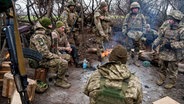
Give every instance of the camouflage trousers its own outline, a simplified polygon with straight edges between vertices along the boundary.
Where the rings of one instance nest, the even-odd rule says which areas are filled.
[[[129,52],[130,60],[134,61],[133,62],[133,63],[137,61],[138,61],[138,57],[140,49],[140,41],[136,41],[132,39],[131,38],[132,46],[128,46],[127,49]]]
[[[102,37],[98,36],[96,38],[96,45],[97,51],[97,55],[100,59],[101,55],[101,53],[105,50],[106,46],[105,44],[109,42]]]
[[[68,39],[70,44],[72,44],[78,47],[79,47],[80,44],[79,31],[76,31],[72,32],[70,37]]]
[[[175,61],[165,61],[161,60],[160,62],[160,66],[159,73],[162,73],[160,74],[164,75],[165,78],[169,78],[170,81],[174,83],[176,82],[177,77],[178,73],[178,69],[177,64]]]
[[[61,54],[60,57],[67,61],[70,61],[71,60],[71,56],[69,54],[65,53],[66,54]]]
[[[65,60],[64,59],[62,60],[58,58],[59,59],[52,59],[45,62],[42,62],[41,65],[42,66],[46,68],[48,68],[48,73],[52,73],[57,75],[58,78],[62,79],[65,74],[66,70],[67,72],[68,66],[68,62]]]

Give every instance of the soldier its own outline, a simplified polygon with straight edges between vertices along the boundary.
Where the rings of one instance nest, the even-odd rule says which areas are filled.
[[[159,36],[154,42],[153,49],[155,50],[159,45],[159,58],[161,62],[160,70],[159,74],[159,78],[156,83],[159,85],[163,85],[165,81],[166,83],[164,87],[167,89],[173,88],[176,82],[178,71],[177,66],[177,62],[182,61],[180,60],[184,59],[184,27],[179,25],[180,22],[183,17],[183,14],[178,10],[173,10],[168,16],[168,20],[162,25],[159,32]],[[166,79],[169,78],[169,79],[167,82]]]
[[[73,59],[76,66],[78,67],[79,59],[77,50],[75,46],[71,45],[70,44],[68,41],[67,37],[65,33],[65,26],[63,22],[61,21],[57,21],[56,24],[56,29],[52,32],[53,46],[55,50],[56,48],[55,52],[62,56],[62,57],[68,61],[70,61],[70,55],[71,55]]]
[[[111,28],[110,23],[111,25],[111,19],[108,12],[108,6],[106,2],[101,2],[100,5],[99,9],[96,12],[95,10],[94,16],[94,20],[96,31],[96,36],[97,50],[97,54],[100,60],[101,60],[101,53],[104,49],[105,48],[104,45],[106,43],[109,41],[109,37],[111,33]]]
[[[140,38],[143,40],[143,43],[146,49],[146,51],[151,52],[152,50],[152,44],[154,40],[158,37],[158,35],[157,31],[153,30],[154,29],[151,29],[149,24],[146,25],[146,30],[142,37],[144,38]]]
[[[134,51],[130,53],[132,54],[130,55],[133,61],[133,62],[136,66],[140,66],[138,62],[138,54],[140,47],[140,43],[141,37],[143,33],[143,29],[145,31],[146,22],[145,18],[143,14],[139,12],[140,6],[141,5],[137,2],[133,2],[132,4],[131,2],[130,9],[131,9],[130,13],[127,14],[124,20],[122,30],[123,34],[127,35],[133,42],[133,46],[127,46],[128,50],[132,49],[130,50]],[[130,44],[129,43],[128,41],[126,45]]]
[[[63,12],[61,16],[62,20],[64,23],[66,27],[66,31],[69,37],[69,42],[72,44],[76,45],[78,49],[79,44],[80,46],[79,33],[79,20],[80,20],[78,15],[76,11],[75,12],[75,8],[76,4],[71,0],[69,1],[68,2],[67,8],[63,11]]]
[[[30,41],[30,48],[33,48],[31,49],[36,50],[42,54],[43,58],[41,62],[39,64],[45,68],[49,69],[48,70],[48,74],[51,75],[56,75],[57,78],[56,81],[55,85],[64,88],[68,88],[72,85],[69,83],[68,83],[65,77],[65,73],[68,68],[68,62],[57,55],[58,54],[51,53],[51,20],[49,18],[45,17],[42,19],[36,24],[35,29],[35,33],[31,36]],[[56,73],[58,74],[55,74]]]
[[[97,68],[97,69],[92,75],[89,79],[84,92],[86,95],[90,97],[90,104],[98,104],[96,103],[103,104],[141,104],[143,95],[142,93],[142,89],[141,84],[138,78],[133,74],[129,71],[126,65],[127,57],[127,50],[123,47],[121,45],[117,45],[112,51],[109,57],[109,62]]]

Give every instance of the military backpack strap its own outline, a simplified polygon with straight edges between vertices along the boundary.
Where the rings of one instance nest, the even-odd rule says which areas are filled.
[[[99,104],[126,104],[125,99],[125,91],[127,90],[128,86],[129,79],[125,80],[122,81],[122,85],[121,89],[117,89],[112,87],[107,87],[106,84],[106,79],[102,76],[100,79],[100,90],[96,98],[96,103]]]

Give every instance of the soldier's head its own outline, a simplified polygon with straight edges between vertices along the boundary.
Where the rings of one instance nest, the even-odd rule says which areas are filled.
[[[146,30],[149,31],[150,29],[150,24],[146,24]]]
[[[51,20],[47,17],[44,17],[39,21],[42,26],[48,29],[51,29],[52,28],[52,24]]]
[[[132,2],[130,6],[130,8],[133,14],[134,13],[138,13],[140,8],[140,4],[137,2]]]
[[[179,23],[182,19],[184,15],[183,14],[183,13],[178,10],[173,10],[169,13],[168,18],[170,24]]]
[[[109,61],[118,61],[122,63],[122,64],[126,64],[127,60],[127,52],[126,48],[121,45],[118,45],[114,47],[114,48],[109,56]]]
[[[100,3],[100,8],[101,10],[106,12],[107,10],[108,12],[108,6],[106,2],[104,1]]]
[[[74,1],[73,0],[69,0],[68,3],[67,7],[72,11],[74,10],[76,5]]]
[[[65,24],[61,21],[57,21],[56,24],[56,29],[60,32],[64,32],[65,30]]]

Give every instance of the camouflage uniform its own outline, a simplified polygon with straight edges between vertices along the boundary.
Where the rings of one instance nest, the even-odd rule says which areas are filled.
[[[76,45],[78,47],[80,45],[79,34],[79,26],[78,28],[79,24],[79,21],[75,21],[80,19],[76,19],[80,17],[79,16],[77,12],[75,10],[71,11],[69,8],[71,6],[75,6],[75,3],[73,1],[69,1],[68,4],[68,8],[65,9],[62,14],[61,17],[61,18],[65,25],[67,30],[67,34],[69,35],[69,39],[68,37],[70,43]],[[71,29],[73,26],[75,22],[75,25],[72,32],[71,33]]]
[[[167,77],[169,77],[170,80],[169,81],[164,87],[167,88],[171,88],[175,85],[177,77],[178,71],[177,66],[177,62],[182,60],[183,58],[184,60],[184,27],[179,25],[176,21],[180,21],[182,19],[183,15],[180,11],[176,10],[173,10],[169,16],[173,18],[171,19],[175,21],[175,22],[174,24],[169,24],[169,22],[168,21],[163,24],[160,29],[159,36],[154,42],[153,49],[155,49],[159,44],[159,58],[161,62],[161,64],[159,76],[160,77],[157,81],[158,86],[159,85],[162,85]]]
[[[146,50],[151,52],[152,50],[152,44],[154,41],[158,36],[158,35],[157,31],[156,31],[152,29],[151,29],[149,24],[147,24],[146,27],[146,31],[143,35],[142,37],[144,37],[142,39],[145,46]],[[145,40],[144,41],[144,39],[145,39]]]
[[[67,61],[60,58],[57,54],[51,53],[51,36],[49,36],[50,32],[47,32],[51,30],[49,30],[44,27],[38,22],[35,27],[35,33],[31,36],[30,41],[30,48],[33,48],[31,49],[36,50],[42,54],[43,58],[44,59],[40,62],[40,66],[43,66],[44,68],[48,68],[49,74],[53,74],[57,73],[57,79],[55,84],[61,87],[66,88],[70,87],[70,84],[66,81],[65,80],[65,73],[68,68],[68,63]]]
[[[110,16],[108,12],[102,10],[103,6],[104,7],[108,5],[104,2],[101,2],[100,7],[97,11],[95,11],[94,15],[94,19],[96,34],[96,41],[97,47],[96,45],[97,49],[97,54],[100,58],[101,52],[101,50],[102,52],[104,48],[104,44],[109,41],[109,39],[111,32],[111,28],[110,23],[111,25],[111,20]],[[100,19],[100,16],[104,16],[104,19]]]
[[[134,52],[133,56],[136,58],[132,60],[138,61],[136,60],[138,60],[138,54],[140,47],[140,41],[144,31],[145,31],[146,22],[145,18],[143,14],[139,12],[137,13],[133,13],[131,10],[131,12],[127,14],[124,20],[122,30],[123,34],[127,35],[133,42],[133,46],[129,46],[128,42],[129,43],[127,40],[127,45],[126,43],[128,49],[131,50],[129,49],[133,48],[135,52]],[[139,3],[135,2],[133,2],[130,7],[130,9],[136,8],[140,9],[140,7]]]
[[[52,33],[52,41],[53,39],[52,43],[52,47],[54,50],[53,49],[54,53],[55,53],[62,57],[64,59],[68,61],[70,61],[70,57],[71,58],[69,54],[61,54],[61,52],[59,52],[63,50],[67,47],[70,47],[70,45],[67,39],[67,37],[65,33],[62,33],[62,34],[57,31],[57,29],[55,29]]]
[[[132,74],[131,73],[126,66],[127,54],[128,53],[124,51],[125,49],[125,47],[122,51],[122,46],[119,46],[115,47],[110,55],[111,58],[108,59],[111,61],[97,68],[97,70],[93,73],[89,79],[84,91],[85,94],[90,97],[90,104],[141,104],[143,95],[142,93],[142,89],[141,84],[138,78]]]

